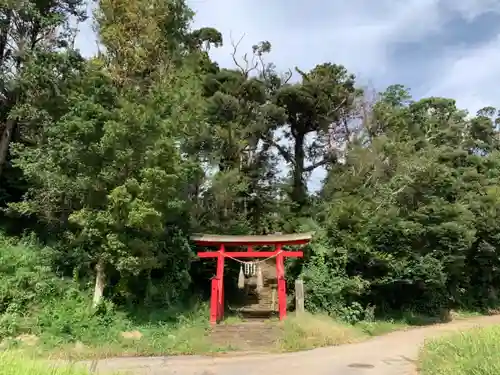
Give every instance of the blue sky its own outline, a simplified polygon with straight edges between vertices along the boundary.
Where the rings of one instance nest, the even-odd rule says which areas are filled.
[[[485,105],[500,106],[500,0],[328,0],[187,0],[196,13],[194,27],[210,26],[222,31],[226,43],[224,47],[211,52],[213,58],[225,67],[232,67],[230,33],[235,40],[246,34],[240,46],[241,53],[250,52],[251,45],[262,40],[270,40],[274,49],[267,59],[283,70],[297,66],[304,71],[321,62],[331,62],[345,65],[347,69],[356,74],[361,85],[370,85],[380,92],[389,84],[400,83],[410,87],[415,98],[431,95],[455,98],[459,106],[474,112]],[[82,26],[76,43],[85,55],[90,55],[96,51],[95,37],[87,23]]]

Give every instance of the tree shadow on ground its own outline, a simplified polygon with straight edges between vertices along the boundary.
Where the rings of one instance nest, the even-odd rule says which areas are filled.
[[[432,313],[427,314],[418,312],[410,311],[394,311],[381,314],[377,316],[377,320],[388,321],[400,322],[410,326],[426,326],[436,324],[445,323],[449,322],[454,319],[453,313],[449,311],[444,311]],[[463,314],[458,313],[458,317]],[[464,314],[465,315],[471,315],[469,314]]]

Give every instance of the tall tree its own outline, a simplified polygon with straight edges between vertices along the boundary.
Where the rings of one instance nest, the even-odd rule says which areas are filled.
[[[116,270],[124,277],[141,274],[149,275],[151,271],[169,264],[172,272],[165,274],[170,288],[168,295],[180,293],[186,285],[190,253],[185,243],[172,243],[183,238],[176,234],[182,227],[180,218],[188,211],[188,177],[193,164],[182,156],[180,144],[181,137],[197,126],[202,100],[199,96],[201,82],[188,66],[179,68],[177,55],[172,55],[172,39],[182,34],[185,24],[168,12],[178,9],[178,4],[132,2],[127,4],[113,1],[101,3],[102,11],[98,19],[108,54],[90,61],[79,74],[75,75],[69,91],[65,93],[65,102],[71,105],[65,112],[54,118],[35,145],[17,145],[15,163],[34,186],[24,201],[10,206],[20,212],[35,214],[46,220],[52,219],[66,226],[69,244],[82,249],[96,272],[95,281],[94,305],[100,304],[107,283],[106,272]]]
[[[11,112],[16,105],[29,100],[24,94],[19,85],[19,77],[28,62],[35,61],[29,56],[42,52],[54,52],[58,48],[64,47],[71,43],[73,37],[69,23],[71,18],[81,21],[85,18],[84,5],[84,0],[58,0],[50,1],[40,0],[20,1],[2,0],[0,4],[0,177],[6,164],[10,142],[16,131],[17,120]]]
[[[252,58],[243,57],[243,62],[239,61],[237,54],[237,44],[233,44],[233,58],[236,65],[234,69],[219,69],[206,75],[204,86],[204,94],[207,99],[207,119],[209,126],[204,138],[200,138],[206,148],[205,156],[210,165],[217,167],[214,182],[206,197],[206,204],[210,205],[215,216],[211,218],[212,222],[225,223],[220,227],[227,228],[230,220],[249,221],[247,228],[239,226],[235,230],[243,231],[248,230],[260,231],[273,230],[260,224],[266,213],[264,207],[271,211],[276,211],[273,202],[276,198],[274,185],[277,172],[270,143],[266,141],[267,135],[273,127],[284,122],[284,111],[271,102],[267,79],[262,74],[258,75],[261,66],[262,56],[270,51],[271,46],[267,41],[253,47]]]
[[[298,83],[285,85],[277,90],[274,101],[277,105],[285,109],[287,126],[283,128],[277,127],[283,134],[285,139],[290,143],[291,147],[281,145],[279,136],[273,142],[281,155],[291,168],[292,172],[292,184],[291,199],[299,210],[306,204],[307,196],[306,175],[317,168],[336,162],[336,148],[341,147],[339,135],[345,133],[343,138],[348,137],[350,117],[353,111],[355,100],[361,93],[355,86],[355,77],[347,72],[343,66],[327,63],[316,67],[308,73],[297,70],[302,80]]]

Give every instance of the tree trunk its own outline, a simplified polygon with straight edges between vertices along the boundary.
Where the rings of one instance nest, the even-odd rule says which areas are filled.
[[[304,180],[304,175],[305,153],[304,147],[305,139],[305,134],[301,134],[294,135],[294,157],[295,161],[293,169],[293,176],[292,201],[297,205],[296,208],[298,212],[305,204],[307,195],[307,191]]]
[[[94,308],[98,306],[102,301],[104,292],[104,290],[106,283],[106,278],[104,268],[104,262],[101,260],[99,260],[95,267],[96,273],[95,287],[94,289],[93,306]]]
[[[10,143],[15,126],[15,119],[7,119],[0,141],[0,176],[2,175],[3,169],[7,160],[8,152]]]
[[[151,277],[151,271],[149,270],[147,274],[147,282],[146,289],[143,302],[145,306],[150,306],[152,302],[152,295],[153,285]]]

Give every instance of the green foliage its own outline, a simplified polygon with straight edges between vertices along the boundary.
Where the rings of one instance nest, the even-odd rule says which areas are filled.
[[[358,276],[349,277],[342,263],[345,262],[347,253],[344,249],[336,247],[331,247],[327,237],[324,231],[316,231],[314,240],[306,251],[310,254],[303,267],[302,276],[305,282],[306,290],[306,298],[305,302],[307,310],[315,313],[326,312],[332,315],[348,322],[353,323],[364,318],[364,314],[363,307],[353,297],[362,295],[368,284]]]
[[[1,311],[0,338],[13,337],[22,333],[29,333],[43,327],[62,327],[62,325],[71,326],[71,320],[78,309],[74,310],[76,304],[79,308],[88,306],[88,299],[86,295],[79,291],[78,285],[67,280],[57,277],[53,272],[51,266],[55,252],[51,249],[46,247],[42,248],[27,240],[17,243],[1,238],[0,273],[1,286],[0,299]],[[65,316],[66,322],[61,323],[60,319],[52,319],[64,310],[71,310],[71,315]],[[89,309],[86,319],[91,316]],[[66,304],[72,303],[71,309]],[[36,319],[35,323],[32,319]]]
[[[93,62],[83,71],[78,83],[67,95],[66,100],[73,104],[66,114],[52,123],[45,133],[44,140],[36,147],[20,144],[12,146],[13,164],[23,171],[26,179],[33,184],[24,202],[10,204],[10,208],[22,214],[34,214],[48,221],[62,220],[70,224],[66,233],[68,246],[84,248],[90,262],[100,262],[112,266],[119,272],[137,274],[142,271],[160,268],[169,262],[172,269],[182,273],[178,265],[188,266],[191,252],[187,246],[170,250],[168,246],[174,242],[167,235],[167,224],[178,222],[177,218],[183,215],[187,206],[186,197],[179,193],[187,189],[186,174],[189,174],[190,162],[183,160],[176,145],[176,126],[189,126],[193,118],[180,113],[176,101],[186,99],[182,92],[184,84],[178,77],[166,78],[163,83],[179,90],[177,95],[167,99],[155,86],[150,94],[139,99],[134,93],[127,92],[119,95],[108,77],[100,71],[100,66]],[[172,290],[186,288],[186,277],[172,278]],[[32,110],[37,113],[37,109],[27,108],[27,117]]]
[[[103,351],[117,352],[129,350],[130,342],[122,338],[123,331],[138,330],[144,336],[141,342],[136,344],[137,350],[142,350],[146,353],[165,351],[187,353],[191,351],[211,350],[209,343],[204,341],[206,325],[206,307],[194,308],[190,314],[179,308],[166,309],[153,315],[142,312],[140,308],[129,312],[120,311],[119,307],[109,302],[103,304],[96,310],[91,308],[89,294],[81,290],[80,285],[70,279],[58,276],[51,270],[51,263],[56,252],[48,247],[40,247],[30,238],[19,242],[2,238],[0,244],[0,280],[1,284],[0,297],[1,313],[0,326],[0,341],[14,348],[20,345],[20,335],[34,335],[39,338],[39,349],[47,350],[67,346],[71,355],[71,345],[83,345],[90,352],[99,347]],[[73,355],[79,355],[76,350]]]
[[[456,109],[453,101],[434,98],[403,104],[395,97],[402,93],[388,91],[377,105],[377,117],[383,119],[386,130],[372,139],[370,146],[352,149],[353,157],[347,159],[346,164],[331,170],[329,179],[325,186],[321,208],[329,213],[324,223],[337,248],[340,243],[348,249],[347,260],[343,266],[349,277],[358,276],[368,285],[359,301],[365,304],[374,304],[379,311],[395,309],[419,309],[428,312],[472,304],[485,307],[496,303],[495,293],[489,293],[489,297],[474,295],[480,289],[473,278],[477,255],[488,247],[490,252],[493,248],[484,243],[485,233],[481,231],[485,221],[485,214],[491,219],[490,223],[497,222],[497,213],[485,199],[492,187],[497,185],[496,151],[492,149],[481,155],[476,148],[470,148],[476,136],[473,126],[469,127],[463,113]],[[490,275],[489,266],[476,269],[484,275]],[[393,126],[399,127],[394,133],[389,129]],[[463,128],[471,130],[464,137]],[[406,123],[402,132],[401,122]],[[371,160],[365,157],[368,152]]]

